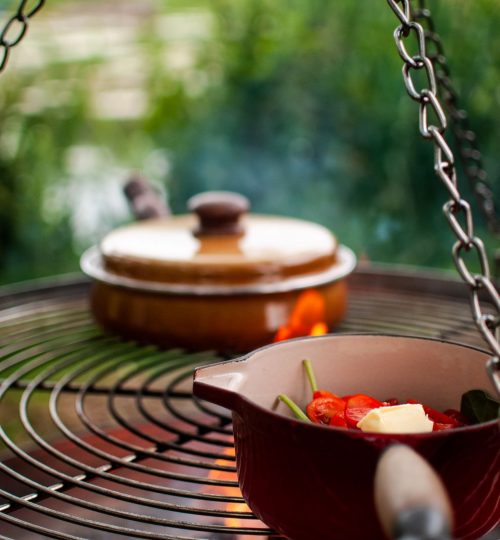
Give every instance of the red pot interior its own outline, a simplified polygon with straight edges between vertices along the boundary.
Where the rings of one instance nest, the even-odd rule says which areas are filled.
[[[373,476],[381,451],[390,444],[401,442],[412,447],[434,467],[447,488],[454,510],[456,538],[470,540],[478,538],[499,523],[500,481],[499,477],[500,455],[499,423],[495,421],[475,426],[427,434],[405,435],[387,435],[363,433],[309,424],[292,419],[288,410],[275,397],[284,392],[303,407],[310,399],[310,391],[302,364],[303,359],[309,358],[313,364],[319,387],[340,394],[366,393],[380,399],[396,397],[402,400],[413,398],[439,410],[459,408],[461,394],[476,387],[494,393],[485,368],[488,355],[471,347],[433,340],[403,337],[363,335],[339,335],[294,340],[262,348],[242,359],[199,369],[195,375],[194,391],[198,396],[233,410],[234,429],[240,487],[250,507],[261,519],[280,533],[297,540],[315,538],[351,540],[384,539],[373,505]]]

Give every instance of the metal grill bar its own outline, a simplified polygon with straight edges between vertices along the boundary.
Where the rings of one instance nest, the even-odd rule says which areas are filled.
[[[107,396],[110,391],[110,387],[101,387],[89,386],[87,390],[89,394]],[[37,390],[40,391],[52,392],[56,386],[57,383],[49,381],[44,381],[38,386]],[[137,390],[124,388],[116,390],[116,395],[123,397],[132,397],[137,394]],[[142,389],[141,392],[144,397],[152,397],[157,398],[162,397],[164,393],[163,391]],[[73,384],[67,384],[64,389],[64,393],[79,393],[82,391],[83,385]],[[30,380],[16,380],[11,386],[12,389],[25,389],[30,384]],[[171,397],[188,399],[192,399],[192,394],[179,392],[171,395]]]
[[[230,414],[222,409],[193,398],[190,386],[193,366],[222,359],[210,353],[192,354],[177,350],[163,350],[123,342],[102,333],[90,319],[87,307],[88,284],[83,280],[71,280],[58,286],[48,284],[32,289],[0,290],[0,421],[0,440],[4,447],[1,464],[0,519],[5,527],[2,538],[23,538],[23,531],[46,538],[94,538],[94,534],[104,534],[108,538],[153,538],[185,540],[239,539],[254,536],[277,537],[254,518],[245,504],[237,486]],[[451,280],[424,275],[371,269],[352,275],[349,314],[337,331],[398,333],[452,339],[479,346],[483,341],[469,320],[467,295]]]

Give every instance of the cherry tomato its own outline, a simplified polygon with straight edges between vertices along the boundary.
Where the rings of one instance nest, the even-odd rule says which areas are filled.
[[[312,422],[329,425],[332,417],[344,415],[346,404],[341,398],[335,397],[319,397],[321,398],[314,399],[308,404],[306,409],[307,415]]]
[[[460,411],[453,409],[449,409],[444,411],[444,414],[449,417],[455,420],[460,426],[466,425],[470,424],[466,417],[463,416],[460,412]]]
[[[313,399],[316,399],[324,397],[331,397],[337,399],[340,397],[328,391],[324,390],[316,390],[313,394]]]
[[[458,427],[462,425],[466,425],[458,418],[462,415],[457,411],[453,410],[448,410],[443,413],[432,408],[426,405],[422,405],[423,408],[428,418],[434,422],[433,431],[438,431]],[[413,399],[409,399],[406,403],[419,404],[419,402]]]
[[[447,425],[451,425],[454,427],[458,426],[459,422],[453,418],[430,407],[423,405],[423,408],[429,419],[436,423]]]
[[[345,416],[343,412],[342,413],[335,416],[332,416],[329,424],[330,426],[339,427],[341,428],[348,429],[348,425],[345,419]]]
[[[455,424],[448,424],[444,423],[434,422],[433,427],[433,431],[439,431],[451,429],[452,429],[458,426]]]
[[[346,402],[345,418],[349,427],[357,427],[357,423],[371,410],[382,406],[382,403],[374,398],[364,394],[357,394],[348,398]]]

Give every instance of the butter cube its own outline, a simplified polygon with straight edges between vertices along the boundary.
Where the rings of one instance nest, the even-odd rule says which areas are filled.
[[[357,427],[364,432],[385,433],[421,433],[432,432],[434,423],[427,416],[421,404],[404,404],[399,405],[375,408],[370,411],[358,422]]]

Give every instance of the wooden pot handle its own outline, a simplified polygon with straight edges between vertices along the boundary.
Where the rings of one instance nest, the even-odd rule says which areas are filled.
[[[125,185],[123,190],[136,220],[154,219],[168,217],[170,214],[170,209],[149,181],[135,173],[129,179]]]
[[[428,463],[418,454],[409,447],[402,445],[395,445],[388,448],[383,454],[377,466],[375,477],[375,504],[380,521],[387,537],[397,540],[409,539],[414,540],[451,540],[450,532],[452,528],[453,518],[452,508],[446,491],[440,479]]]

